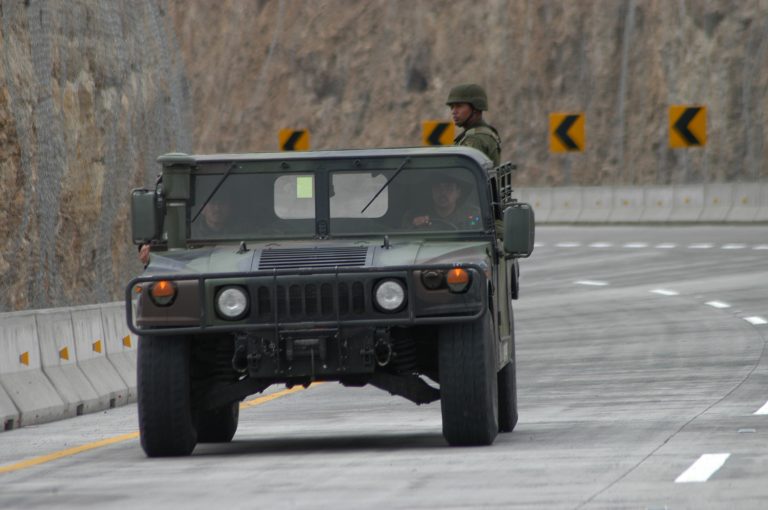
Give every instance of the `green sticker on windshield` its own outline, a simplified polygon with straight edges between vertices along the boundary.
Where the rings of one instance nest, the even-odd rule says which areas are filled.
[[[313,176],[301,176],[297,177],[296,186],[296,194],[297,198],[302,199],[311,199],[313,196]]]

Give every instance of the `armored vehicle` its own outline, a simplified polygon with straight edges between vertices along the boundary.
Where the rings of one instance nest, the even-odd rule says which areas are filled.
[[[336,381],[346,386],[372,385],[420,404],[441,401],[444,437],[450,445],[488,445],[498,433],[512,431],[517,421],[514,331],[511,301],[518,296],[518,258],[532,254],[534,233],[533,210],[511,198],[511,164],[494,168],[484,154],[469,148],[449,147],[252,154],[189,155],[174,153],[159,157],[162,173],[156,188],[132,191],[133,242],[152,245],[151,257],[143,275],[129,282],[126,291],[127,325],[138,337],[138,406],[142,447],[148,456],[189,455],[198,442],[230,442],[238,425],[239,401],[274,384],[307,385],[315,381]]]

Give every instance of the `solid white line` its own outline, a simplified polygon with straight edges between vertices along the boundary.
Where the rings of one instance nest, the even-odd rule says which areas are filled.
[[[754,325],[761,325],[768,324],[768,320],[762,317],[756,316],[752,316],[750,317],[744,317],[744,319]]]
[[[613,246],[613,244],[612,243],[604,242],[594,242],[596,243],[591,243],[589,246],[593,248],[608,248]]]
[[[583,280],[579,281],[575,281],[574,283],[576,284],[590,286],[605,286],[609,285],[608,282],[600,281],[586,280]]]
[[[768,415],[768,400],[761,408],[754,413],[754,415]]]
[[[569,248],[573,247],[577,247],[581,246],[581,243],[575,242],[563,242],[555,244],[558,247]]]
[[[712,307],[720,309],[730,308],[731,305],[727,303],[719,301],[710,301],[706,303],[706,304]]]
[[[655,247],[659,249],[671,249],[676,247],[677,245],[673,243],[662,243],[655,246]]]
[[[726,244],[721,247],[721,249],[728,250],[744,249],[747,246],[744,244],[740,244],[736,243],[734,244]]]
[[[704,454],[676,479],[674,483],[702,482],[706,481],[716,472],[720,469],[729,457],[731,453],[720,453],[716,454]]]
[[[714,245],[710,243],[700,243],[696,244],[692,244],[687,247],[690,249],[709,249],[713,247]]]
[[[650,291],[650,292],[661,295],[666,296],[675,296],[679,295],[679,292],[673,290],[663,289],[655,289]]]
[[[627,243],[622,246],[625,248],[634,248],[632,249],[641,248],[645,248],[649,245],[647,243],[639,242],[634,242],[632,243]]]

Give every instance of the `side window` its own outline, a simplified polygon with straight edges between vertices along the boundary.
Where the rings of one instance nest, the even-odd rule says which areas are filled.
[[[274,196],[275,214],[282,219],[315,219],[315,181],[313,174],[291,174],[281,176],[276,179],[274,185]]]

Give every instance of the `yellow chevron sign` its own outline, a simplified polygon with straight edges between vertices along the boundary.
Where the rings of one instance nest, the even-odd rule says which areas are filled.
[[[452,122],[437,120],[428,120],[422,122],[422,145],[431,146],[452,145],[455,135],[455,126]]]
[[[585,115],[582,113],[551,113],[549,117],[549,133],[550,151],[558,153],[567,152],[582,152],[585,148]]]
[[[706,125],[706,107],[697,105],[674,105],[669,107],[669,146],[672,148],[679,148],[700,147],[706,145],[707,136]]]
[[[304,129],[280,129],[278,136],[279,146],[281,151],[307,151],[310,147],[310,134],[308,130]]]

